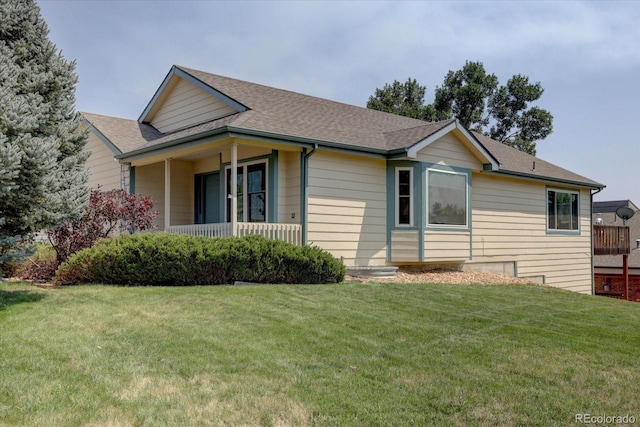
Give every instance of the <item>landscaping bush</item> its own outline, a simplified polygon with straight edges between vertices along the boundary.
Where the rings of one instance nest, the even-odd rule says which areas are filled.
[[[147,286],[158,285],[203,285],[230,284],[238,281],[264,283],[296,283],[305,284],[342,282],[346,267],[327,252],[315,247],[300,247],[280,241],[266,239],[260,236],[217,238],[196,237],[164,233],[148,233],[122,236],[102,240],[90,248],[77,252],[58,268],[55,279],[56,284],[73,285],[83,283],[94,283]]]
[[[153,203],[151,196],[139,194],[130,194],[122,189],[115,189],[104,191],[99,186],[90,190],[89,202],[82,217],[72,220],[68,220],[56,228],[46,230],[47,236],[57,255],[58,264],[66,261],[69,256],[78,251],[93,246],[98,240],[111,236],[117,232],[130,232],[148,230],[154,228],[153,220],[159,215],[158,211],[152,211]]]
[[[15,261],[7,265],[5,274],[9,277],[13,277],[26,280],[43,281],[48,281],[53,278],[58,264],[55,251],[51,245],[43,243],[37,243],[34,247],[33,253],[19,261]]]

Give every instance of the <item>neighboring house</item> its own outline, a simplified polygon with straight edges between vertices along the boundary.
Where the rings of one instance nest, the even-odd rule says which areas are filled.
[[[455,120],[432,123],[358,107],[185,68],[174,65],[137,121],[84,113],[85,121],[92,131],[88,147],[93,153],[89,162],[91,185],[101,183],[106,187],[123,187],[153,196],[160,212],[159,229],[174,232],[211,235],[239,235],[255,233],[325,248],[350,267],[368,267],[431,264],[501,272],[584,293],[592,293],[591,218],[592,195],[605,186],[468,130]]]
[[[629,298],[627,298],[623,267],[623,255],[594,255],[595,293],[612,297],[623,299],[640,300],[640,252],[637,241],[640,240],[640,217],[639,208],[629,200],[593,202],[593,216],[594,224],[599,224],[607,226],[622,226],[624,221],[615,214],[616,210],[621,207],[628,207],[637,213],[632,217],[626,223],[629,229],[631,251],[628,257],[629,291]]]

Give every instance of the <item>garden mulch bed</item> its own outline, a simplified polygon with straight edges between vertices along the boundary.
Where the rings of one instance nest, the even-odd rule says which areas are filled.
[[[473,284],[491,285],[502,284],[530,284],[535,283],[530,280],[525,278],[520,278],[492,273],[449,271],[440,270],[427,272],[419,271],[398,271],[395,277],[391,278],[372,278],[349,275],[345,276],[345,282],[379,282],[402,283],[425,283],[458,284],[466,285]],[[9,282],[18,281],[32,282],[34,286],[46,289],[57,289],[61,287],[50,283],[24,280],[13,278],[4,279]]]
[[[413,272],[398,271],[395,277],[391,278],[367,278],[356,276],[346,276],[344,280],[349,281],[369,282],[373,281],[378,282],[407,283],[431,283],[454,284],[461,284],[465,285],[472,284],[481,284],[485,285],[502,284],[529,284],[534,283],[530,280],[525,278],[520,278],[492,273],[469,272],[453,271],[435,271],[423,272],[419,271]]]

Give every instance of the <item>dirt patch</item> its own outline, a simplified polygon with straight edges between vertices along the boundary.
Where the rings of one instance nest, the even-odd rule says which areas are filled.
[[[369,282],[373,281],[378,282],[407,283],[432,283],[455,284],[483,284],[487,285],[496,284],[530,284],[535,283],[528,279],[514,277],[492,273],[449,271],[442,271],[435,271],[423,272],[419,271],[413,272],[398,271],[395,277],[391,278],[368,278],[356,276],[346,276],[345,280],[364,282]]]

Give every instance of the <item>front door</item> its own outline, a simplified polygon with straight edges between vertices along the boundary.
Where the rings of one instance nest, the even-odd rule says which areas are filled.
[[[195,180],[195,216],[194,221],[196,224],[211,223],[219,223],[221,218],[220,211],[220,172],[214,172],[212,173],[196,175]]]

